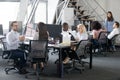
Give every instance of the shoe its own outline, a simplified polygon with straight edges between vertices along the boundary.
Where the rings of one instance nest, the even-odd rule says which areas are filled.
[[[63,64],[67,64],[70,60],[70,58],[68,57],[64,59],[66,60],[63,61]]]
[[[20,69],[19,72],[19,74],[25,74],[30,73],[25,69]]]
[[[41,67],[41,72],[43,72],[44,68],[45,67]]]

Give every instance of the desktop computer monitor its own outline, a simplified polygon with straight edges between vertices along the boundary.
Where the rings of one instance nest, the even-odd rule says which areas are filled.
[[[54,39],[59,37],[61,32],[62,32],[62,28],[61,25],[50,24],[46,24],[47,29],[49,33],[49,36],[53,38],[54,38]],[[25,34],[26,36],[33,37],[34,34],[36,30],[37,24],[36,23],[34,24],[28,24],[26,29]]]
[[[54,38],[54,39],[60,36],[60,34],[62,31],[62,26],[60,25],[50,24],[46,24],[48,32],[49,32],[49,36]]]

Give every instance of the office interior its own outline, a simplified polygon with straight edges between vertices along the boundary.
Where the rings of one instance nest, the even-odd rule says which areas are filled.
[[[104,23],[106,16],[107,11],[111,11],[113,15],[114,19],[120,23],[120,12],[119,5],[120,1],[118,0],[68,0],[0,0],[0,36],[6,36],[6,34],[11,30],[10,25],[11,21],[18,21],[19,25],[19,27],[18,32],[22,35],[26,36],[28,38],[33,37],[34,32],[36,28],[38,22],[43,22],[46,24],[50,37],[55,39],[62,31],[62,24],[66,21],[69,25],[71,30],[74,30],[77,25],[80,24],[84,24],[89,34],[92,31],[91,24],[94,21],[99,21],[104,29]],[[87,64],[84,65],[85,69],[80,73],[80,72],[74,70],[69,73],[68,73],[64,71],[64,77],[58,77],[57,72],[57,66],[59,66],[55,64],[55,62],[58,57],[58,51],[57,54],[51,54],[52,51],[49,51],[49,58],[48,63],[43,73],[41,73],[40,78],[42,80],[120,80],[120,75],[119,77],[120,71],[120,58],[119,49],[120,44],[116,46],[116,51],[112,52],[106,52],[102,54],[97,53],[92,55],[92,69],[89,69],[89,65]],[[12,71],[8,74],[6,74],[4,70],[8,65],[8,63],[6,59],[2,59],[3,47],[1,41],[0,43],[0,80],[32,80],[36,80],[36,76],[32,75],[31,79],[25,79],[25,75],[21,75],[16,72],[17,71]],[[88,54],[88,58],[87,58],[82,61],[89,62],[89,56]],[[120,43],[119,39],[117,43]]]

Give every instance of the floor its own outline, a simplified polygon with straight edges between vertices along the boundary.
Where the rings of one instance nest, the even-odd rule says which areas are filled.
[[[54,62],[57,58],[57,55],[55,54],[51,55],[50,53],[49,56],[49,60],[47,66],[46,66],[44,71],[43,72],[40,76],[40,80],[120,80],[120,56],[119,52],[114,52],[113,54],[111,53],[107,53],[107,56],[105,57],[101,55],[95,56],[93,56],[93,68],[91,70],[89,69],[87,64],[86,63],[85,69],[81,74],[77,71],[73,71],[70,73],[69,74],[65,73],[63,78],[59,78],[57,75],[56,63],[55,65]],[[5,67],[7,67],[7,64],[8,66],[7,60],[2,59],[0,55],[0,80],[32,80],[36,80],[36,76],[32,75],[29,76],[29,79],[26,79],[25,76],[26,75],[21,75],[19,74],[15,71],[11,71],[7,76],[4,71]]]

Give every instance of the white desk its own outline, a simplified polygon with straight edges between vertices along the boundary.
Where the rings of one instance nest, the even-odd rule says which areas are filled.
[[[33,40],[33,37],[29,37],[25,36],[25,39],[28,40]]]
[[[6,37],[2,35],[1,36],[0,34],[0,39],[2,39]]]

